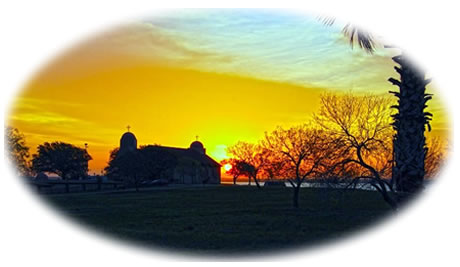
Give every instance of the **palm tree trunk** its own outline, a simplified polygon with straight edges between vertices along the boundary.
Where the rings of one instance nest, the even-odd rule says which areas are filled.
[[[424,134],[426,125],[430,131],[431,129],[429,124],[432,114],[424,111],[426,107],[426,102],[431,99],[431,95],[426,94],[426,86],[430,81],[425,79],[424,74],[416,70],[406,59],[403,55],[393,57],[393,60],[401,66],[394,69],[400,74],[400,81],[390,77],[389,81],[393,84],[399,87],[399,92],[389,91],[398,98],[398,105],[393,106],[398,112],[392,116],[394,119],[393,126],[396,132],[393,140],[394,158],[394,164],[392,172],[392,181],[397,191],[409,193],[414,193],[423,188],[423,179],[425,174],[424,163],[427,149]]]

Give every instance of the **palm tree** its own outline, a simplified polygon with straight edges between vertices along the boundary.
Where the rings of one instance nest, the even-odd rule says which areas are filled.
[[[426,129],[431,130],[430,122],[432,118],[432,114],[425,111],[427,101],[431,99],[432,95],[426,93],[426,85],[431,81],[425,78],[425,74],[417,70],[407,59],[403,54],[392,58],[394,62],[400,65],[394,67],[400,76],[399,80],[392,78],[388,79],[392,84],[398,86],[399,91],[389,91],[398,98],[398,104],[393,106],[398,112],[392,116],[394,117],[393,127],[396,132],[393,139],[393,152],[394,162],[392,174],[392,181],[397,191],[408,193],[414,193],[423,188],[423,179],[425,175],[425,159],[428,148],[427,149],[424,133]]]
[[[426,93],[426,85],[431,81],[425,78],[425,73],[418,70],[412,65],[403,53],[392,58],[394,62],[400,65],[394,67],[396,71],[400,75],[400,79],[390,78],[387,80],[398,87],[399,91],[388,91],[398,98],[398,104],[393,106],[398,112],[392,116],[394,120],[392,125],[396,132],[393,138],[393,156],[392,183],[397,191],[407,193],[414,193],[423,188],[423,179],[425,175],[425,158],[428,150],[424,134],[425,130],[431,131],[431,127],[429,123],[432,118],[432,114],[425,111],[428,102],[433,96]],[[375,49],[375,40],[371,34],[349,23],[344,27],[342,31],[348,38],[352,47],[356,43],[368,53],[373,53]],[[327,25],[331,25],[335,23],[335,18],[325,17],[320,19]],[[384,47],[391,48],[389,45]]]

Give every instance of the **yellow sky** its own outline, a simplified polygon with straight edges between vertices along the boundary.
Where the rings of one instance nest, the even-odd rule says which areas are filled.
[[[305,121],[317,107],[318,89],[241,77],[167,67],[138,62],[127,64],[129,59],[125,58],[122,64],[116,66],[110,65],[69,77],[55,77],[54,73],[43,73],[23,90],[14,102],[10,117],[12,126],[21,130],[26,136],[27,143],[33,147],[45,141],[63,141],[82,146],[87,142],[94,160],[90,162],[90,170],[100,170],[106,165],[109,150],[118,146],[119,139],[129,125],[137,137],[139,145],[152,143],[170,146],[187,147],[197,136],[205,145],[209,154],[219,160],[225,156],[225,148],[239,140],[256,141],[263,135],[264,131],[273,129],[277,125],[291,125]]]
[[[320,57],[315,58],[322,67],[314,71],[314,63],[299,65],[296,55],[291,55],[295,69],[287,69],[282,66],[290,66],[284,57],[264,58],[260,51],[245,51],[229,46],[228,51],[210,51],[198,46],[197,39],[186,40],[186,36],[172,31],[168,27],[160,28],[143,23],[129,25],[89,40],[73,48],[43,68],[24,88],[12,102],[12,108],[8,116],[8,124],[19,129],[25,135],[27,143],[34,153],[37,145],[44,142],[63,141],[83,147],[87,142],[89,154],[94,158],[90,163],[91,172],[98,172],[106,166],[110,150],[118,146],[120,138],[129,124],[140,144],[157,144],[187,148],[197,135],[211,156],[218,160],[225,158],[225,148],[240,140],[255,142],[267,131],[272,131],[277,125],[290,126],[306,121],[317,108],[319,95],[329,88],[323,85],[330,79],[335,82],[330,86],[335,88],[347,82],[346,74],[337,75],[338,66],[347,67],[339,58],[329,59],[324,66]],[[386,82],[387,74],[379,75],[366,68],[368,76],[360,77],[357,61],[371,67],[372,56],[357,54],[344,43],[343,58],[350,57],[353,84],[359,85],[360,78],[380,93],[394,89]],[[448,127],[446,113],[439,99],[434,99],[431,110],[435,112],[434,125],[434,134],[445,136]],[[384,56],[376,54],[377,62],[387,62]],[[219,43],[232,37],[221,36],[214,42]],[[328,73],[328,66],[335,66],[335,70]],[[271,49],[267,52],[271,57],[275,54]],[[309,77],[299,80],[303,73]],[[271,66],[269,62],[280,62]],[[385,90],[377,88],[387,86]]]

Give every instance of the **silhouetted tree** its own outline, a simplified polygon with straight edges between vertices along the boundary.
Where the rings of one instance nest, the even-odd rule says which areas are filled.
[[[431,178],[436,177],[439,171],[446,156],[448,147],[447,142],[443,142],[439,137],[434,137],[427,139],[427,147],[428,149],[425,160],[425,178]]]
[[[371,164],[375,154],[382,150],[389,150],[391,146],[392,127],[391,126],[391,99],[375,95],[355,96],[350,93],[342,95],[327,94],[321,95],[321,104],[319,113],[315,115],[315,119],[323,128],[327,134],[345,145],[351,153],[344,154],[344,158],[340,163],[341,165],[350,164],[356,164],[362,167],[367,171],[360,176],[354,178],[358,180],[363,179],[368,180],[373,187],[379,192],[387,203],[393,208],[397,209],[397,203],[393,196],[388,192],[393,190],[391,184],[383,179],[376,167]]]
[[[398,191],[404,192],[412,194],[423,188],[423,180],[425,176],[425,160],[428,150],[424,134],[426,129],[431,130],[430,123],[433,114],[425,111],[427,101],[432,100],[432,95],[426,93],[426,85],[431,81],[425,78],[425,73],[418,70],[402,53],[392,58],[394,62],[400,65],[394,67],[397,72],[400,76],[400,80],[393,78],[388,79],[392,84],[398,86],[399,91],[389,91],[398,98],[398,104],[394,106],[399,112],[393,115],[394,120],[392,125],[396,131],[393,141],[393,151],[394,161],[392,182]],[[371,34],[351,24],[347,24],[343,29],[343,33],[348,36],[349,40],[352,45],[357,41],[360,47],[371,53],[375,50],[375,42]],[[327,25],[333,25],[336,19],[329,17],[323,17],[321,20]]]
[[[117,147],[110,151],[109,160],[109,162],[116,158],[118,154],[119,150],[119,148]]]
[[[83,178],[87,176],[88,168],[88,161],[92,159],[85,149],[77,147],[71,144],[60,142],[56,142],[50,143],[46,142],[43,144],[38,146],[37,150],[37,154],[34,154],[32,160],[32,169],[36,172],[50,172],[59,175],[63,180]]]
[[[227,148],[227,152],[233,155],[236,160],[242,161],[239,163],[244,174],[248,175],[249,183],[252,178],[254,180],[258,188],[261,188],[257,177],[259,173],[262,169],[268,162],[267,154],[268,152],[261,146],[257,144],[253,144],[245,142],[240,141],[234,145]]]
[[[313,175],[322,168],[322,162],[332,155],[327,152],[339,148],[335,146],[334,140],[328,138],[321,129],[314,128],[312,125],[304,124],[299,126],[286,129],[279,127],[271,133],[265,133],[265,137],[262,143],[269,150],[282,156],[289,164],[293,177],[287,179],[293,188],[293,207],[299,208],[299,192],[302,184],[308,177]]]
[[[110,158],[108,165],[105,169],[107,176],[112,179],[124,181],[128,186],[133,186],[138,191],[140,185],[143,181],[161,179],[166,179],[170,180],[172,176],[171,172],[177,164],[177,159],[173,155],[157,146],[144,146],[134,151],[129,151],[119,156],[117,148],[111,151]]]
[[[268,149],[269,153],[266,153],[267,161],[268,163],[263,166],[262,171],[262,175],[263,175],[271,180],[278,179],[283,179],[289,178],[290,171],[289,168],[289,162],[284,156],[279,153],[274,152]]]
[[[105,174],[108,178],[112,180],[121,181],[122,179],[123,178],[118,175],[121,173],[117,172],[117,167],[114,163],[116,162],[114,161],[119,154],[119,149],[118,147],[113,149],[109,152],[109,159],[107,163],[107,165],[104,169]]]
[[[115,155],[109,163],[109,164],[105,169],[107,176],[111,179],[117,180],[121,180],[129,186],[133,186],[138,192],[141,181],[142,182],[145,175],[143,168],[142,158],[138,150],[134,151],[128,151],[121,155]]]
[[[425,74],[419,71],[409,62],[405,56],[401,54],[392,58],[399,66],[394,67],[400,76],[400,80],[390,78],[389,81],[394,85],[398,86],[399,91],[389,91],[398,98],[398,104],[393,106],[398,112],[393,115],[394,120],[392,124],[396,132],[393,142],[394,153],[393,182],[396,188],[396,190],[409,193],[414,193],[423,188],[423,181],[425,174],[425,160],[428,149],[427,147],[424,133],[426,129],[431,130],[430,122],[432,118],[432,114],[425,111],[427,102],[432,98],[432,95],[426,93],[426,85],[431,81],[425,79]]]
[[[225,172],[228,174],[232,176],[233,184],[236,184],[238,177],[243,176],[247,176],[249,179],[249,175],[245,172],[245,168],[246,169],[244,161],[238,160],[239,159],[229,158],[231,159],[226,159],[221,161],[221,165],[230,164],[231,166],[231,168]]]
[[[30,168],[28,160],[29,154],[29,148],[26,144],[24,134],[20,133],[18,129],[10,127],[5,127],[5,136],[6,158],[15,166],[17,170],[19,175],[26,176],[30,174]]]

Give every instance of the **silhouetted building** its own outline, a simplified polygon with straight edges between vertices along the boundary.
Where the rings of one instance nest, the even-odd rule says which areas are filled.
[[[163,177],[171,183],[182,184],[220,184],[221,180],[221,165],[206,154],[206,150],[201,142],[197,141],[191,142],[190,148],[183,148],[160,146],[154,145],[158,148],[173,155],[177,159],[177,163],[173,170],[170,171],[168,177]],[[133,151],[137,149],[137,140],[134,134],[128,131],[121,136],[119,156],[128,151]]]

